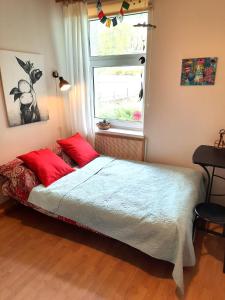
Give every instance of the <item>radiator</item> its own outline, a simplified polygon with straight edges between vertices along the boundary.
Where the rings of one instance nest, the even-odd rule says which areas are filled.
[[[124,136],[115,134],[111,134],[99,133],[100,132],[96,133],[95,143],[95,147],[98,152],[105,155],[125,159],[144,161],[144,158],[145,141],[144,137],[140,137]]]

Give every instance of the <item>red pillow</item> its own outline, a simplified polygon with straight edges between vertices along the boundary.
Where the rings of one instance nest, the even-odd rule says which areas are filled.
[[[80,168],[81,167],[82,167],[91,161],[99,156],[99,155],[87,141],[78,133],[66,139],[56,141],[70,157],[75,161],[76,161]]]
[[[41,150],[29,152],[29,153],[22,155],[18,157],[20,159],[35,173],[42,183],[43,185],[48,186],[52,183],[64,176],[74,171],[74,169],[72,168],[67,164],[60,158],[50,150],[48,149],[41,149]]]

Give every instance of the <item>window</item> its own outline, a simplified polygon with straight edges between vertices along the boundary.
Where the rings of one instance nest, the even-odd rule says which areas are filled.
[[[125,15],[122,23],[115,27],[107,28],[97,20],[90,20],[90,45],[91,61],[93,84],[93,96],[95,116],[96,119],[106,119],[110,121],[113,127],[138,129],[142,129],[143,125],[143,106],[144,101],[143,97],[144,77],[144,65],[140,59],[141,57],[145,57],[147,38],[147,29],[143,27],[134,27],[135,24],[148,22],[148,13],[144,12],[135,14]]]

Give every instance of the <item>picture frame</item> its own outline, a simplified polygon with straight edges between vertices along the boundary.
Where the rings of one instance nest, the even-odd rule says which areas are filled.
[[[45,121],[49,120],[49,115],[47,102],[46,73],[44,67],[44,59],[43,55],[39,54],[0,50],[0,68],[4,97],[8,120],[9,127],[24,125],[37,122]]]
[[[197,58],[183,59],[182,62],[181,83],[181,85],[186,86],[196,86],[198,85],[203,86],[214,85],[215,83],[216,72],[217,68],[217,64],[218,58],[216,57],[205,57],[203,58]]]

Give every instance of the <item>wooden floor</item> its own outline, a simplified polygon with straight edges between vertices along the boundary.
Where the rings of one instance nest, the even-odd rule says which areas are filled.
[[[178,299],[175,290],[175,285],[171,277],[172,265],[152,258],[130,247],[118,242],[72,226],[43,215],[28,208],[20,206],[0,216],[0,300],[38,300],[56,300],[121,299],[154,299]],[[185,299],[196,300],[206,300],[210,299],[221,300],[225,299],[225,276],[222,272],[224,247],[224,240],[217,237],[209,236],[198,233],[196,240],[197,265],[193,268],[186,268],[184,272],[186,290]]]

